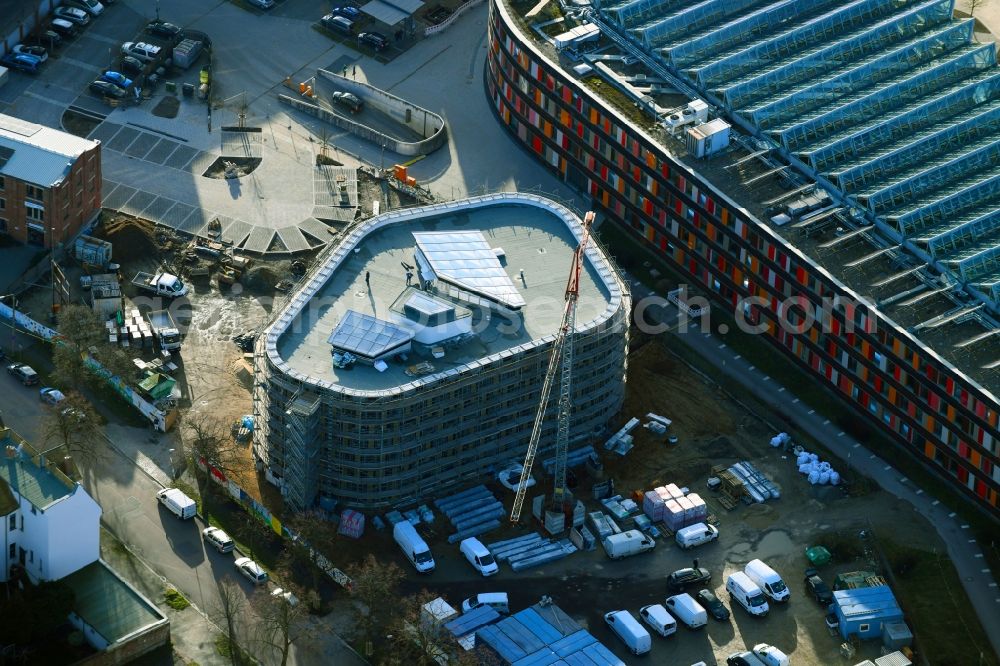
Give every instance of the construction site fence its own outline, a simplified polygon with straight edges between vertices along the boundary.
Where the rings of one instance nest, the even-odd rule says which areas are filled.
[[[424,36],[426,37],[438,34],[443,31],[454,22],[469,9],[480,4],[484,0],[469,0],[455,9],[449,17],[442,22],[436,25],[427,27],[424,31]]]

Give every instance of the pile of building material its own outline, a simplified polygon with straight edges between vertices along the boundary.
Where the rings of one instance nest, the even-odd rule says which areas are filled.
[[[507,562],[515,572],[554,561],[576,552],[577,548],[569,539],[554,540],[543,538],[538,532],[523,536],[486,545],[488,549],[498,562]]]
[[[762,503],[770,499],[780,499],[780,491],[771,480],[748,461],[741,461],[729,467],[728,471],[741,481],[745,487],[746,493],[743,500],[753,503]]]
[[[350,509],[346,509],[341,513],[338,529],[338,534],[344,535],[353,538],[360,538],[364,532],[365,520],[365,516],[361,512]]]
[[[597,459],[597,454],[594,448],[590,445],[569,451],[567,455],[567,468],[573,468],[584,464],[588,459],[592,458]],[[555,460],[555,456],[544,460],[542,464],[546,473],[550,475],[554,473]]]
[[[482,663],[515,664],[586,664],[590,666],[625,666],[623,662],[567,614],[547,600],[542,602],[495,623],[483,627],[476,632],[476,649]]]
[[[601,504],[619,521],[624,520],[633,514],[639,511],[639,507],[634,500],[623,498],[620,494],[615,496],[601,500]]]
[[[598,511],[587,514],[587,521],[595,534],[597,535],[598,541],[602,541],[607,537],[621,532],[621,528],[612,519],[602,512]]]
[[[148,348],[153,346],[154,337],[151,329],[149,325],[142,316],[138,309],[133,308],[124,313],[122,324],[118,328],[119,335],[118,339],[122,346],[129,347],[143,347]]]
[[[840,483],[840,474],[834,470],[829,462],[820,461],[819,455],[802,450],[798,454],[796,460],[799,472],[807,476],[808,482],[812,485],[824,485],[828,484],[836,486]]]
[[[770,445],[775,448],[787,447],[792,444],[792,438],[788,433],[782,432],[774,436],[770,441]]]
[[[634,446],[634,439],[630,432],[640,424],[640,419],[633,417],[618,431],[604,443],[604,450],[612,451],[623,456],[629,452]]]
[[[435,501],[435,505],[445,516],[457,531],[448,537],[449,543],[456,543],[468,538],[480,535],[500,527],[500,518],[505,512],[502,504],[485,486],[481,485]]]
[[[475,633],[478,629],[491,624],[500,619],[499,613],[493,608],[487,605],[482,605],[448,621],[444,625],[444,629],[456,639],[461,646],[467,650],[473,649],[475,645]]]
[[[655,434],[662,435],[666,434],[667,430],[673,422],[670,419],[653,413],[647,413],[646,417],[649,421],[643,424],[644,428]]]
[[[386,513],[386,519],[390,525],[394,525],[404,520],[408,521],[415,526],[421,523],[432,523],[434,520],[434,513],[425,505],[421,505],[414,509],[401,512],[397,510],[393,510]]]
[[[690,525],[706,521],[708,517],[708,508],[706,502],[696,493],[692,493],[673,484],[669,484],[646,492],[643,497],[643,511],[653,522],[662,522],[673,532]]]

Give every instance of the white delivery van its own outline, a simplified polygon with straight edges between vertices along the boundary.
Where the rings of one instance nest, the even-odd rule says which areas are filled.
[[[784,602],[788,600],[790,596],[790,591],[777,573],[760,559],[754,559],[747,564],[744,571],[749,578],[761,588],[765,595],[775,602]]]
[[[617,634],[633,654],[638,655],[647,654],[651,648],[651,636],[632,615],[628,610],[619,610],[606,613],[604,617],[606,622],[613,632]]]
[[[158,501],[179,519],[189,519],[195,517],[197,510],[197,506],[195,502],[180,490],[175,488],[165,488],[156,493],[156,497]]]
[[[610,558],[616,560],[625,557],[652,550],[655,546],[655,541],[650,537],[637,530],[629,530],[606,537],[602,542],[603,547]]]
[[[767,666],[789,666],[789,657],[782,651],[776,647],[765,643],[761,643],[754,646],[752,652],[757,658]]]
[[[509,602],[507,592],[494,592],[492,593],[481,593],[473,597],[466,599],[462,602],[462,612],[465,613],[483,606],[489,606],[499,613],[504,615],[509,614]]]
[[[718,529],[713,526],[702,523],[697,523],[681,529],[676,532],[675,537],[677,544],[683,549],[687,549],[707,543],[719,538],[719,534]]]
[[[641,607],[639,614],[643,621],[661,636],[666,637],[675,634],[677,629],[677,623],[662,604],[658,604]]]
[[[425,541],[420,537],[415,528],[409,521],[404,520],[395,524],[393,532],[395,540],[407,558],[420,573],[429,573],[434,570],[435,564],[430,550]]]
[[[472,537],[462,541],[460,545],[460,549],[462,553],[472,566],[485,577],[498,573],[499,569],[497,562],[487,548],[476,538]]]
[[[726,588],[732,600],[740,605],[749,613],[756,616],[765,616],[770,610],[766,599],[760,588],[743,572],[736,572],[727,577]]]
[[[707,625],[707,611],[690,595],[686,593],[676,595],[666,598],[666,607],[677,619],[691,629],[698,629]]]

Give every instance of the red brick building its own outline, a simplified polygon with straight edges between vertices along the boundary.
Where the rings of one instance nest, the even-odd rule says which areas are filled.
[[[100,143],[47,127],[0,114],[0,231],[21,242],[47,248],[70,240],[99,214],[102,205]]]

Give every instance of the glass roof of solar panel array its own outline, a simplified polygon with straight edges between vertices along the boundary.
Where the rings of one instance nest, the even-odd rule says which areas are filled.
[[[353,310],[348,310],[328,338],[328,343],[337,350],[346,351],[368,360],[374,361],[395,351],[404,350],[414,336],[414,332],[390,322]]]
[[[953,0],[621,0],[602,4],[600,12],[655,59],[695,86],[705,97],[776,144],[779,151],[812,169],[812,176],[838,190],[842,197],[912,242],[961,279],[1000,301],[1000,92],[1000,76],[995,43],[978,44],[973,35],[974,21],[953,18]]]
[[[418,257],[425,259],[436,278],[515,310],[523,307],[526,303],[483,234],[479,231],[454,231],[450,232],[417,232],[413,233],[419,253]]]

